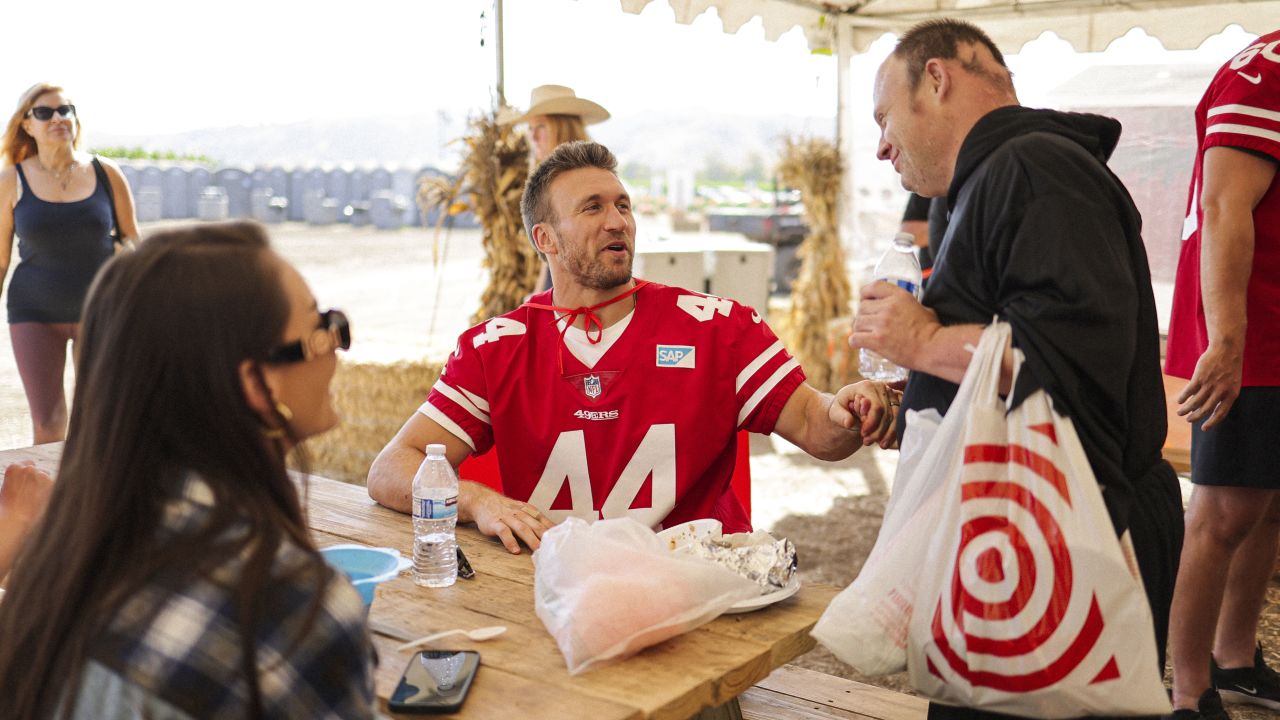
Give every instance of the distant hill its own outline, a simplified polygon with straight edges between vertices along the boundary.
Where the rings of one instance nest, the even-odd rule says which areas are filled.
[[[732,167],[745,167],[757,155],[767,168],[775,164],[783,136],[800,133],[834,137],[835,118],[810,118],[791,116],[740,116],[706,113],[653,112],[642,115],[620,116],[591,129],[593,136],[610,147],[624,165],[631,162],[646,165],[656,170],[675,169],[699,170],[716,161]]]
[[[454,167],[457,163],[457,146],[449,142],[465,133],[465,119],[444,113],[433,115],[411,115],[357,119],[314,120],[288,124],[213,128],[177,133],[146,136],[96,133],[89,139],[92,147],[121,146],[208,156],[223,163],[249,166],[272,164],[288,165],[334,163]],[[775,161],[782,136],[787,133],[806,133],[831,137],[834,133],[834,118],[808,118],[789,116],[748,117],[709,113],[653,112],[641,115],[619,116],[591,129],[594,137],[612,148],[624,166],[633,163],[659,173],[671,168],[699,171],[708,166],[739,170],[757,164],[769,169]]]
[[[427,115],[406,115],[366,119],[315,120],[287,124],[209,128],[171,134],[121,135],[96,132],[89,139],[91,146],[123,146],[207,156],[227,165],[306,165],[334,163],[419,166],[445,164],[441,148],[453,134],[441,130],[448,127],[448,119]]]

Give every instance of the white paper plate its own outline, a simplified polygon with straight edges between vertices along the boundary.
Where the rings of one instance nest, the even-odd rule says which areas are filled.
[[[680,524],[658,532],[657,536],[666,542],[669,549],[673,551],[706,537],[718,537],[723,534],[721,521],[710,519],[701,519]],[[801,582],[798,574],[793,574],[789,583],[779,590],[741,601],[726,609],[725,614],[735,614],[749,612],[763,608],[792,596],[801,588]]]
[[[720,537],[723,533],[723,527],[720,521],[713,519],[699,519],[667,528],[657,533],[658,538],[664,540],[669,550],[675,550],[698,541],[705,537]]]
[[[763,608],[790,597],[797,593],[801,586],[801,582],[798,574],[793,574],[791,579],[786,586],[774,592],[738,602],[725,611],[725,614],[734,614],[750,612]]]

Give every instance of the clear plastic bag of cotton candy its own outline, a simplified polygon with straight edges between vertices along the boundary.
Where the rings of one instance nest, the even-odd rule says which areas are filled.
[[[704,559],[673,552],[651,529],[628,517],[590,522],[571,517],[545,533],[535,554],[535,611],[557,643],[571,675],[621,659],[709,622],[735,603],[760,594],[759,585],[727,569],[708,564]]]

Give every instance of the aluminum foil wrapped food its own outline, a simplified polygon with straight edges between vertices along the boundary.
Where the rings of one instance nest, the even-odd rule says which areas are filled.
[[[765,531],[706,537],[682,547],[681,551],[715,562],[760,585],[762,594],[774,592],[788,585],[797,567],[796,551],[792,542],[785,538],[778,540]]]

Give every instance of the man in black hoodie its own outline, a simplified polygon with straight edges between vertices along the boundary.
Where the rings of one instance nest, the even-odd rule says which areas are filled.
[[[874,115],[882,131],[877,157],[892,162],[906,189],[928,197],[946,196],[950,219],[921,302],[888,282],[863,286],[850,344],[875,351],[911,371],[902,408],[946,413],[984,326],[996,316],[1012,325],[1014,343],[1027,357],[1015,385],[1007,353],[1001,381],[1016,405],[1039,388],[1048,391],[1057,409],[1073,419],[1118,535],[1130,531],[1149,601],[1162,668],[1170,601],[1182,537],[1181,500],[1175,473],[1160,457],[1166,426],[1156,315],[1139,214],[1125,188],[1105,164],[1120,135],[1120,123],[1106,117],[1021,108],[1001,52],[980,28],[953,20],[926,21],[907,32],[877,73]],[[929,717],[979,717],[982,712],[932,705]],[[898,424],[900,439],[906,426],[904,415]]]

